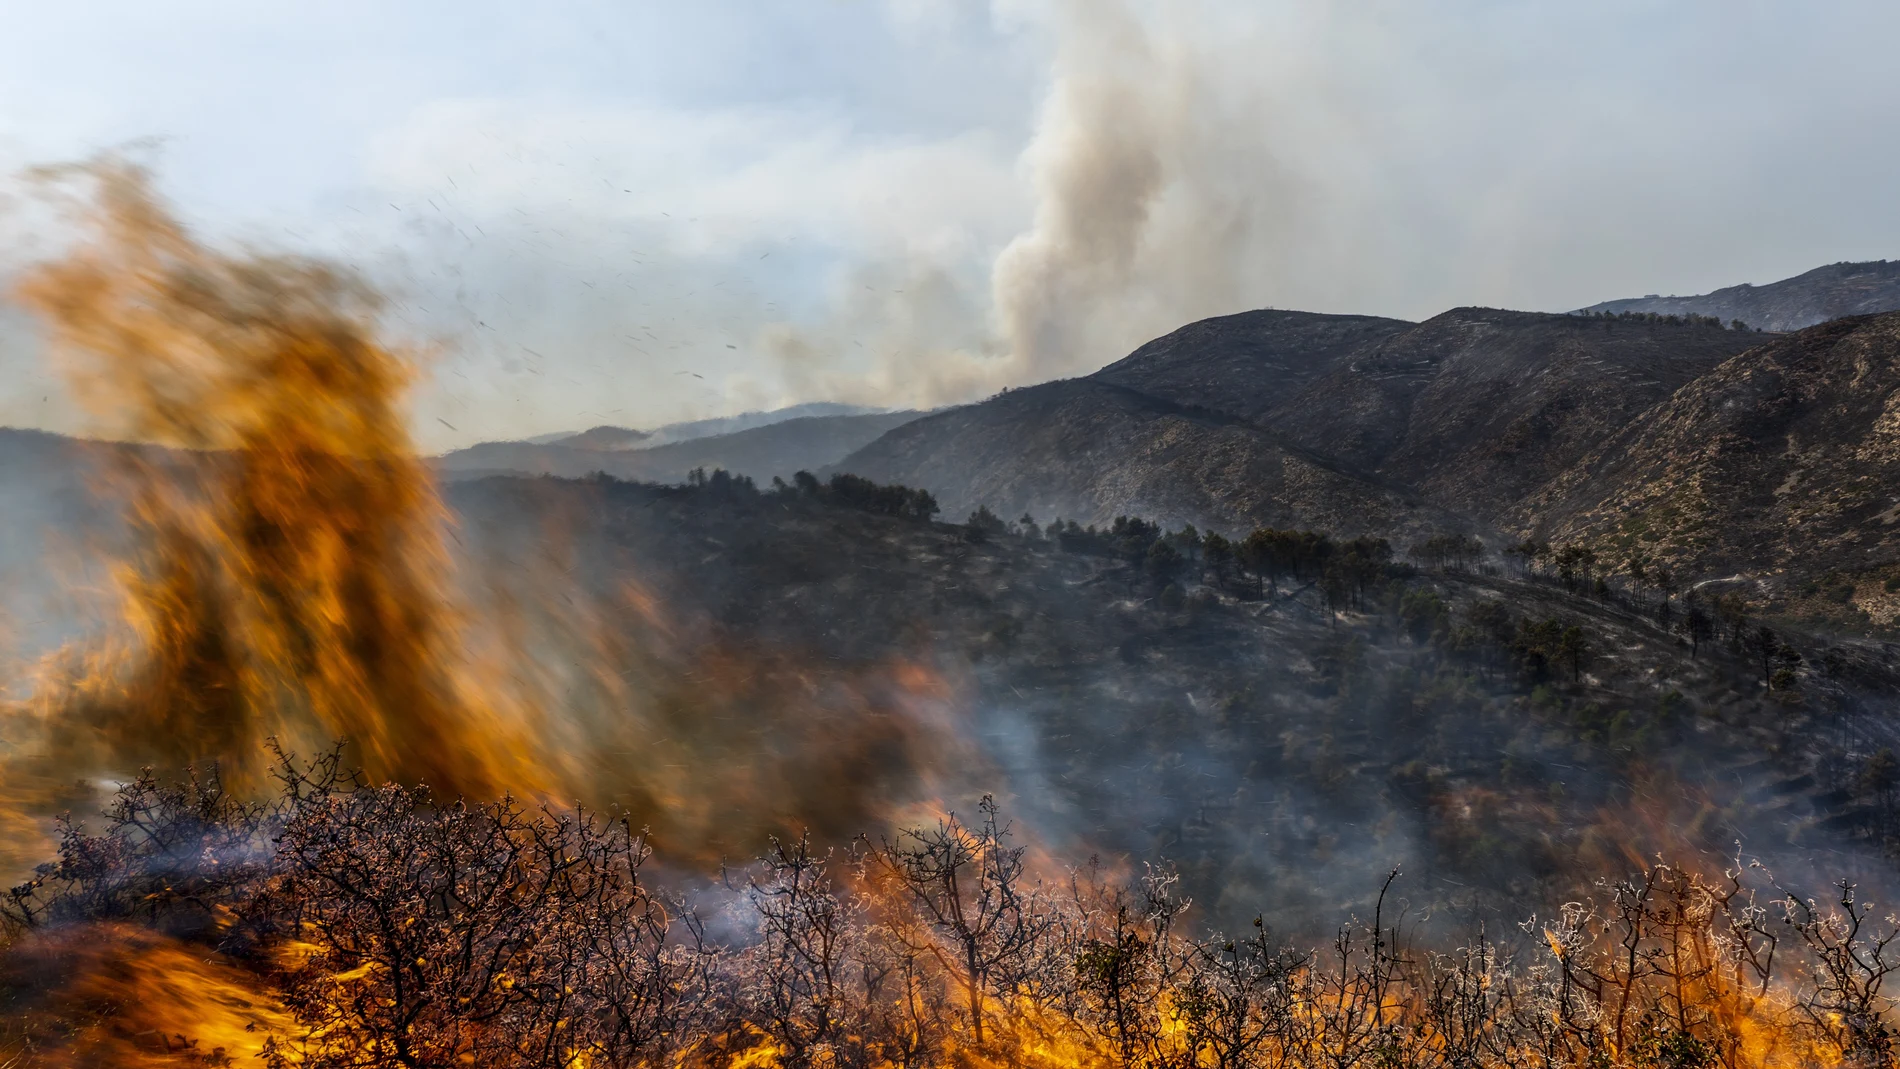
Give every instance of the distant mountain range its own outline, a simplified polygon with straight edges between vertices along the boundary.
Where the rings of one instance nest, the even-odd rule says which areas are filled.
[[[598,428],[545,444],[530,442],[489,442],[452,452],[434,460],[438,470],[451,479],[505,473],[582,477],[599,471],[621,479],[657,482],[682,482],[693,469],[724,469],[765,483],[775,476],[789,480],[797,471],[824,469],[891,429],[918,417],[918,412],[853,411],[849,405],[802,406],[803,408],[846,409],[848,414],[801,415],[783,419],[761,420],[779,413],[757,413],[731,419],[735,423],[753,422],[739,430],[719,432],[708,428],[728,421],[707,421],[664,428],[635,440],[620,428]],[[708,434],[695,434],[679,428],[708,429]]]
[[[1832,264],[1774,283],[1759,286],[1741,284],[1698,296],[1650,296],[1604,302],[1581,310],[1586,313],[1623,312],[1713,316],[1726,322],[1739,319],[1750,326],[1776,332],[1794,331],[1844,316],[1869,314],[1900,309],[1900,260]]]
[[[536,436],[524,441],[537,445],[561,445],[569,448],[602,451],[647,448],[734,433],[800,418],[883,414],[886,409],[829,402],[812,402],[769,411],[747,412],[732,416],[673,423],[649,431],[606,425],[579,432],[560,432]]]

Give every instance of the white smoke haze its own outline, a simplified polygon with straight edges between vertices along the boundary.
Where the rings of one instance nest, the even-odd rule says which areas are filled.
[[[453,264],[456,295],[450,314],[429,313],[437,328],[453,331],[452,364],[427,402],[439,423],[457,424],[503,407],[537,429],[578,422],[647,424],[820,400],[895,405],[970,395],[970,379],[918,389],[936,377],[919,356],[981,343],[982,306],[965,295],[973,281],[956,277],[1015,226],[1016,186],[1008,153],[980,131],[928,142],[854,144],[848,131],[823,113],[749,108],[711,115],[652,112],[546,118],[491,102],[462,102],[436,110],[389,140],[378,172],[390,190],[430,191],[432,170],[444,159],[462,161],[452,192],[424,195],[420,218],[432,221],[431,253],[411,256],[413,264]],[[796,308],[819,308],[830,330],[793,327],[784,317]],[[596,398],[586,410],[560,410],[577,386]],[[576,184],[562,172],[585,174],[593,180]],[[417,265],[390,274],[414,279]]]
[[[761,401],[820,398],[860,404],[923,408],[971,398],[994,388],[1000,364],[996,343],[988,332],[980,279],[954,274],[952,269],[925,256],[906,260],[864,265],[840,277],[827,297],[829,315],[819,324],[770,323],[761,329],[757,342],[772,358],[783,393],[775,398],[765,380],[750,387]]]
[[[1126,6],[1069,1],[1059,5],[1052,84],[1035,140],[1027,151],[1037,195],[1035,224],[1000,253],[992,277],[996,316],[1012,361],[1005,374],[1021,382],[1092,369],[1146,339],[1193,319],[1253,307],[1284,288],[1275,276],[1307,198],[1277,158],[1279,116],[1270,69],[1239,81],[1216,72],[1276,61],[1254,36],[1200,4],[1173,5],[1144,18]],[[1242,36],[1216,40],[1236,27]]]
[[[154,164],[194,227],[255,245],[334,255],[393,293],[392,315],[438,354],[417,406],[417,435],[430,450],[603,423],[643,426],[818,399],[914,407],[967,400],[1006,386],[1088,371],[1191,319],[1264,306],[1422,318],[1463,303],[1562,311],[1606,298],[1768,281],[1832,261],[1900,256],[1900,203],[1888,194],[1900,143],[1882,135],[1900,102],[1881,44],[1900,33],[1900,9],[1872,0],[1505,5],[1264,0],[903,0],[772,12],[714,0],[673,11],[589,4],[543,13],[474,4],[444,35],[441,9],[356,6],[253,14],[237,23],[211,2],[82,19],[49,5],[21,19],[0,47],[0,165],[80,158],[148,134],[163,140]],[[41,371],[31,326],[0,312],[0,423],[83,430]],[[30,256],[9,220],[0,272]]]
[[[1152,208],[1168,182],[1160,117],[1175,86],[1157,66],[1156,44],[1128,12],[1111,3],[1090,9],[1068,2],[1063,8],[1052,90],[1035,140],[1028,151],[1038,195],[1034,228],[1011,242],[996,261],[993,286],[997,317],[1013,363],[1012,372],[1031,374],[1064,370],[1091,340],[1089,314],[1099,310],[1118,320],[1110,300],[1126,294],[1144,248]]]
[[[1002,388],[1092,370],[1145,340],[1192,319],[1252,307],[1272,292],[1302,200],[1273,154],[1270,86],[1209,77],[1222,66],[1205,35],[1220,28],[1199,5],[1175,5],[1144,14],[1118,2],[1064,1],[1034,14],[1054,45],[1048,89],[1034,133],[1019,162],[1035,204],[1029,224],[995,254],[988,271],[986,311],[948,266],[925,259],[888,270],[906,299],[869,303],[852,291],[834,305],[831,320],[815,328],[776,323],[765,336],[795,394],[816,388],[844,399],[924,407],[961,401]],[[840,352],[843,334],[877,336],[869,367],[827,366],[824,354]],[[1242,38],[1225,46],[1240,55],[1258,42]],[[858,272],[867,291],[879,272]]]

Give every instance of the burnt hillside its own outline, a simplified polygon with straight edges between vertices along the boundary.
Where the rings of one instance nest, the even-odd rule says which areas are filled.
[[[1838,320],[1769,341],[1692,383],[1608,442],[1558,482],[1527,512],[1552,539],[1587,541],[1616,553],[1649,555],[1695,575],[1746,574],[1762,596],[1799,610],[1891,626],[1900,600],[1886,582],[1900,576],[1900,542],[1895,536],[1900,497],[1900,313]]]
[[[1275,425],[1294,440],[1417,489],[1426,499],[1489,524],[1505,527],[1522,496],[1575,465],[1583,455],[1652,405],[1760,339],[1702,324],[1585,318],[1483,309],[1456,309],[1365,347],[1292,398],[1275,417]]]
[[[1144,345],[1088,377],[1180,403],[1218,410],[1256,422],[1269,422],[1280,414],[1305,385],[1331,371],[1357,350],[1410,329],[1414,324],[1380,317],[1334,315],[1267,309],[1193,322]]]
[[[1294,524],[1410,537],[1424,523],[1481,530],[1514,529],[1523,499],[1575,465],[1633,418],[1761,338],[1701,322],[1589,318],[1461,308],[1419,324],[1359,317],[1266,311],[1203,321],[1157,340],[1089,378],[1033,387],[921,419],[862,448],[837,468],[929,488],[957,514],[983,503],[1006,512],[1052,510],[1100,521],[1128,511],[1205,524]]]
[[[939,496],[947,515],[961,517],[981,505],[1014,519],[1026,513],[1043,521],[1058,516],[1104,524],[1117,515],[1139,513],[1169,522],[1238,527],[1259,523],[1318,526],[1350,533],[1422,532],[1460,522],[1423,502],[1414,494],[1281,439],[1259,424],[1207,408],[1188,406],[1107,382],[1081,378],[1012,390],[981,404],[943,411],[896,429],[839,463],[836,468],[873,479],[926,487]]]
[[[1172,858],[1215,917],[1228,919],[1276,902],[1274,921],[1297,928],[1337,914],[1342,888],[1368,889],[1396,862],[1444,902],[1515,913],[1619,862],[1635,827],[1639,850],[1748,850],[1825,860],[1828,872],[1866,869],[1896,825],[1887,794],[1862,773],[1892,738],[1900,666],[1891,650],[1777,632],[1772,687],[1764,679],[1755,621],[1724,615],[1690,645],[1682,601],[1503,562],[1362,561],[1346,541],[1335,546],[1359,577],[1346,587],[1300,566],[1252,571],[1211,556],[1197,537],[1148,529],[1059,538],[881,516],[794,491],[761,493],[736,482],[667,488],[598,481],[487,479],[452,488],[466,539],[494,549],[541,538],[530,517],[560,516],[576,573],[591,587],[639,582],[679,661],[641,668],[648,686],[675,672],[674,713],[651,763],[724,755],[737,784],[760,775],[840,709],[821,703],[789,722],[770,711],[805,690],[804,665],[841,678],[894,664],[925,665],[951,689],[941,710],[965,748],[864,751],[862,771],[831,769],[812,791],[828,796],[903,759],[943,798],[994,791],[1059,854]],[[751,650],[752,697],[734,700],[706,670],[705,649]],[[802,813],[798,782],[777,780],[779,812]]]

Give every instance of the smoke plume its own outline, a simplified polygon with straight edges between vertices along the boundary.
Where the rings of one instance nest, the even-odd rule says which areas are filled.
[[[1208,73],[1213,47],[1196,10],[1142,11],[1122,2],[1086,3],[1065,0],[1038,17],[1054,44],[1047,89],[1031,139],[1018,161],[1032,195],[1028,223],[996,252],[980,282],[923,254],[854,273],[833,302],[832,321],[814,328],[779,324],[764,331],[764,347],[776,356],[792,397],[820,396],[923,406],[964,401],[1000,389],[1090,371],[1183,322],[1269,303],[1284,272],[1280,239],[1295,226],[1302,197],[1275,158],[1271,80],[1219,78]],[[852,350],[868,344],[874,353],[867,366]]]

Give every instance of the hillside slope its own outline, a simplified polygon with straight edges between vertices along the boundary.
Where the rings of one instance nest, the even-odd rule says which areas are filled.
[[[1305,450],[1285,444],[1259,426],[1231,416],[1178,404],[1094,379],[1076,379],[1009,391],[985,402],[944,411],[900,427],[841,461],[836,468],[876,480],[925,487],[937,495],[947,517],[960,519],[981,504],[1011,518],[1027,513],[1041,521],[1059,517],[1097,525],[1124,514],[1153,516],[1172,526],[1185,522],[1239,532],[1258,525],[1321,526],[1349,533],[1414,533],[1460,523],[1402,491],[1354,473]]]
[[[1209,408],[1259,423],[1271,423],[1307,383],[1331,370],[1361,348],[1413,327],[1405,321],[1374,317],[1332,315],[1268,309],[1213,318],[1192,323],[1136,348],[1132,353],[1088,377],[1182,404]]]
[[[1852,586],[1852,602],[1878,622],[1891,623],[1900,611],[1900,597],[1883,587],[1900,560],[1900,313],[1838,320],[1772,340],[1723,364],[1623,430],[1531,504],[1532,528],[1548,538],[1587,540],[1620,555],[1638,549],[1698,577],[1743,572],[1765,577],[1770,594],[1799,599],[1810,581],[1838,571],[1848,579],[1830,584],[1837,600]]]
[[[1259,910],[1280,930],[1325,929],[1344,907],[1361,908],[1389,868],[1403,863],[1413,904],[1447,902],[1524,912],[1653,850],[1779,852],[1828,873],[1849,871],[1872,829],[1894,825],[1900,801],[1848,788],[1871,753],[1900,741],[1892,714],[1900,661],[1876,645],[1824,645],[1789,634],[1807,660],[1792,688],[1769,693],[1749,659],[1707,643],[1696,657],[1652,616],[1542,580],[1390,570],[1357,607],[1332,620],[1310,587],[1264,598],[1194,567],[1165,580],[1130,560],[1066,552],[1044,540],[1005,534],[975,542],[960,527],[879,517],[798,495],[494,478],[450,490],[471,547],[501,543],[507,561],[546,541],[546,517],[561,516],[568,538],[552,572],[583,576],[590,591],[642,587],[625,624],[646,637],[617,643],[639,683],[615,722],[657,717],[637,764],[665,784],[668,768],[722,768],[716,785],[683,788],[738,850],[762,811],[810,823],[816,835],[850,835],[906,803],[899,781],[915,775],[934,805],[964,806],[988,791],[1058,856],[1169,859],[1203,915],[1243,925]],[[1536,620],[1577,627],[1591,655],[1579,670],[1520,660],[1521,637]],[[866,703],[890,665],[901,679],[929,678],[926,707]],[[701,809],[667,802],[634,809],[660,842]],[[563,619],[577,610],[541,577],[523,578]],[[771,806],[747,807],[769,788]]]
[[[1745,284],[1723,288],[1704,295],[1636,298],[1607,301],[1582,310],[1586,312],[1625,312],[1714,316],[1725,321],[1740,319],[1751,327],[1780,332],[1797,330],[1839,317],[1878,313],[1900,309],[1900,260],[1830,264],[1784,280],[1760,286]]]
[[[931,489],[955,515],[980,503],[1015,514],[1058,512],[1088,521],[1131,510],[1228,529],[1259,524],[1308,526],[1406,536],[1423,527],[1498,528],[1510,524],[1525,497],[1570,468],[1635,416],[1760,339],[1758,335],[1681,323],[1620,321],[1482,309],[1457,309],[1420,324],[1364,317],[1264,311],[1201,321],[1150,343],[1088,378],[1015,391],[907,426],[841,461],[839,469]]]
[[[1465,307],[1450,311],[1356,350],[1271,413],[1272,426],[1296,442],[1409,487],[1431,502],[1495,526],[1505,523],[1524,496],[1560,474],[1639,414],[1758,340],[1755,335],[1700,326],[1604,320]]]

